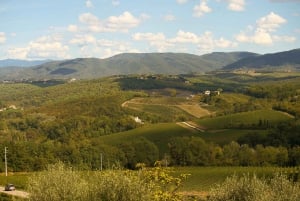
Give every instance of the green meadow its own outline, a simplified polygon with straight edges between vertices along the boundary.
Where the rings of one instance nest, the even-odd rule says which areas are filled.
[[[263,109],[265,110],[260,110],[245,112],[237,113],[233,114],[229,114],[225,116],[221,116],[210,118],[201,119],[197,120],[197,123],[202,126],[208,129],[215,129],[234,128],[238,128],[249,127],[261,124],[267,124],[264,126],[273,126],[281,122],[287,121],[292,119],[293,118],[289,115],[285,113],[269,109]]]

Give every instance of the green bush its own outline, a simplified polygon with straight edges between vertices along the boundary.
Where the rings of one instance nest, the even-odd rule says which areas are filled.
[[[294,183],[288,180],[288,178],[284,175],[276,175],[270,179],[260,179],[255,176],[251,176],[248,174],[241,177],[235,175],[226,179],[224,183],[216,185],[215,187],[210,190],[209,194],[208,201],[300,201],[300,187],[299,183]]]
[[[84,201],[87,194],[87,189],[88,183],[80,177],[78,173],[67,167],[61,162],[54,165],[50,165],[46,171],[41,172],[33,174],[28,180],[28,191],[30,195],[29,201],[63,201],[61,200],[68,201]]]
[[[66,167],[62,162],[51,166],[45,171],[37,173],[30,177],[28,183],[28,191],[30,194],[29,201],[142,201],[181,201],[180,197],[176,192],[181,185],[184,176],[176,177],[171,176],[169,171],[159,166],[154,168],[147,169],[142,166],[141,170],[135,171],[117,169],[94,172],[84,172],[76,171],[71,168]]]
[[[141,200],[148,201],[152,200],[151,197],[151,187],[142,180],[138,175],[131,171],[119,170],[107,170],[109,171],[104,171],[100,173],[95,174],[89,177],[88,182],[89,180],[88,189],[89,193],[86,200],[89,201],[137,201]]]

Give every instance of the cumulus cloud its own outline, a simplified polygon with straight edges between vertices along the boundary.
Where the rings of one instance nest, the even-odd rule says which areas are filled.
[[[105,20],[101,20],[96,16],[90,13],[84,13],[79,16],[79,20],[83,25],[87,27],[87,31],[94,32],[128,32],[129,30],[130,29],[135,27],[139,25],[141,21],[145,19],[145,15],[143,15],[139,18],[133,16],[130,12],[126,11],[125,12],[118,16],[111,16]]]
[[[78,32],[79,30],[78,26],[76,25],[69,25],[67,29],[69,32]]]
[[[210,52],[216,48],[232,48],[237,46],[237,43],[224,39],[223,37],[219,38],[215,38],[212,32],[206,31],[202,35],[198,35],[194,33],[181,30],[179,30],[176,35],[176,36],[171,38],[167,38],[163,33],[137,33],[133,35],[132,39],[139,41],[143,41],[147,42],[152,46],[157,48],[157,51],[177,51],[186,50],[193,47],[197,49],[199,53],[205,53]]]
[[[0,44],[2,44],[6,42],[6,34],[4,32],[0,32]]]
[[[203,16],[203,15],[212,11],[212,10],[209,6],[208,8],[207,1],[205,0],[201,0],[203,1],[200,1],[199,5],[195,5],[193,9],[193,12],[194,16],[199,17]]]
[[[94,36],[89,34],[84,34],[86,35],[77,35],[72,39],[70,41],[71,44],[76,44],[81,46],[86,45],[91,43],[95,43],[96,41],[95,37]]]
[[[178,43],[197,43],[199,42],[199,38],[196,34],[189,32],[185,32],[181,30],[179,30],[176,37],[171,39],[171,42]]]
[[[135,52],[140,52],[136,49],[131,47],[131,46],[128,42],[118,41],[114,41],[105,39],[101,39],[97,40],[96,39],[88,40],[89,36],[87,39],[85,36],[86,40],[87,41],[83,40],[81,47],[80,45],[80,56],[83,57],[90,57],[105,58],[110,57],[114,55],[126,52],[132,53]]]
[[[228,9],[234,11],[243,11],[245,6],[245,0],[227,0],[228,2]]]
[[[261,45],[271,45],[275,42],[292,42],[296,40],[296,38],[291,36],[283,36],[275,35],[274,32],[276,32],[282,25],[283,24],[287,22],[287,20],[280,16],[272,12],[271,13],[257,20],[256,23],[254,30],[250,29],[245,31],[241,31],[237,36],[236,34],[236,40],[240,42],[249,43],[253,43]]]
[[[22,47],[20,48],[12,48],[8,49],[7,54],[8,58],[15,59],[28,59],[27,55],[28,55],[29,48],[27,47]]]
[[[106,26],[110,29],[114,31],[118,31],[118,30],[127,32],[130,28],[133,28],[139,25],[140,21],[141,20],[133,16],[130,12],[127,11],[125,12],[119,16],[112,16],[107,19],[107,21]]]
[[[166,36],[162,33],[136,33],[132,35],[132,39],[138,41],[146,41],[151,45],[149,46],[155,47],[157,51],[162,52],[167,50],[168,48],[169,47],[173,45],[167,40]]]
[[[279,28],[281,25],[287,22],[284,18],[272,12],[270,14],[261,18],[257,21],[257,28],[263,30],[267,32],[272,32]]]
[[[53,35],[49,36],[44,36],[40,37],[35,40],[29,42],[29,44],[25,47],[14,48],[10,48],[8,51],[8,57],[10,58],[27,59],[59,59],[69,58],[70,57],[68,53],[69,49],[70,48],[66,45],[62,44],[61,40],[62,40],[61,36],[57,35]]]

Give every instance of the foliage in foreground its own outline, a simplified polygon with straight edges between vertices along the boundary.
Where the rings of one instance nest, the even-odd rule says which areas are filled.
[[[300,187],[299,183],[294,183],[288,179],[285,175],[281,175],[277,174],[273,178],[269,179],[260,179],[254,175],[255,176],[246,175],[246,174],[241,177],[235,175],[226,179],[224,183],[216,185],[215,187],[210,190],[209,194],[208,201],[296,201],[300,200]]]
[[[129,171],[117,169],[98,172],[91,172],[86,175],[81,174],[81,172],[75,171],[61,163],[56,164],[48,167],[47,171],[40,172],[35,174],[29,178],[28,189],[30,196],[29,201],[62,201],[60,200],[69,201],[141,201],[178,201],[182,199],[180,197],[176,192],[180,186],[184,177],[185,176],[175,177],[171,176],[167,170],[158,167],[147,170],[142,167],[139,171]]]

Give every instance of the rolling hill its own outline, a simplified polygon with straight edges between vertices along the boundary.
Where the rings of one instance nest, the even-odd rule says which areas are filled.
[[[253,69],[274,70],[300,70],[300,49],[296,49],[288,51],[287,51],[270,54],[258,55],[241,59],[233,63],[227,65],[222,69],[227,70],[232,70],[244,68],[247,69]]]
[[[48,62],[34,67],[13,69],[9,72],[9,68],[5,68],[5,71],[0,68],[0,80],[8,79],[10,80],[31,79],[35,80],[46,79],[67,79],[71,78],[84,79],[88,79],[115,75],[138,74],[178,74],[201,73],[219,69],[223,66],[231,63],[243,58],[255,55],[254,53],[242,52],[233,52],[231,53],[214,53],[201,56],[191,54],[179,53],[127,53],[116,55],[112,57],[104,59],[92,58],[80,58],[68,60]]]

